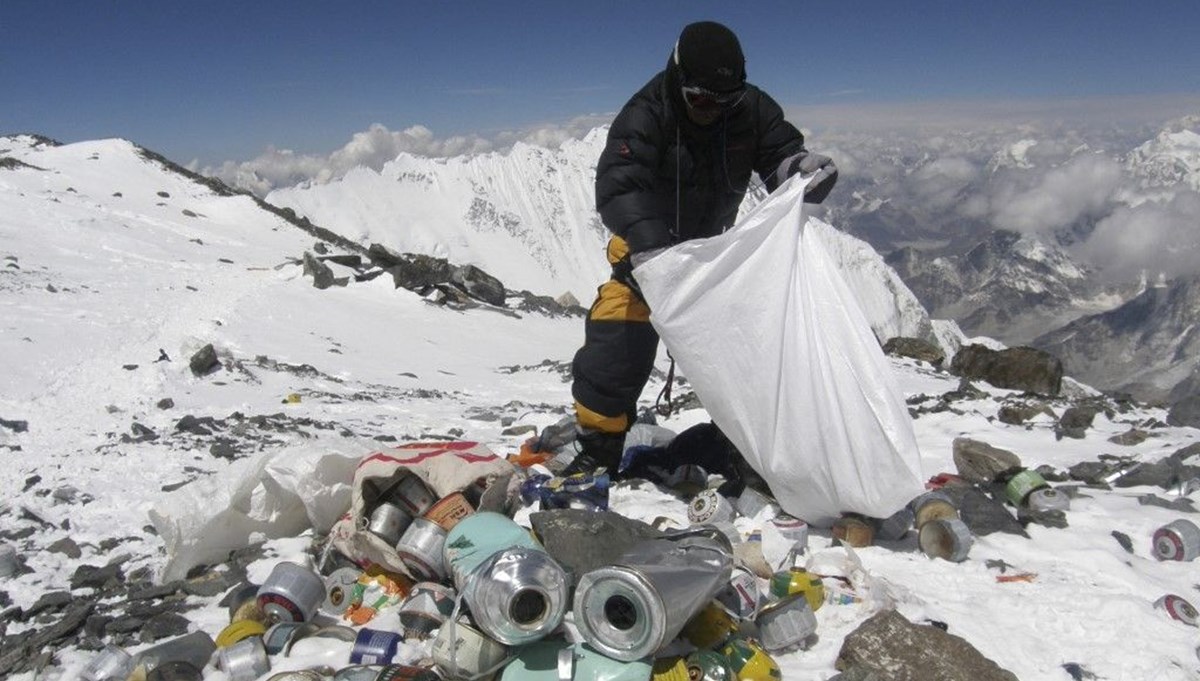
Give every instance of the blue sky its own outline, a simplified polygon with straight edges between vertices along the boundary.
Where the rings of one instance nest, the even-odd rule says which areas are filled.
[[[375,122],[395,131],[422,124],[439,136],[495,134],[614,111],[663,64],[680,27],[692,20],[715,19],[732,27],[742,40],[750,78],[788,107],[823,106],[859,107],[953,100],[1047,100],[1200,93],[1200,3],[1194,0],[991,2],[886,1],[729,3],[648,1],[634,2],[330,2],[243,0],[238,2],[5,0],[0,5],[0,133],[37,132],[66,141],[123,136],[183,162],[215,163],[253,157],[270,146],[306,153],[329,153]]]

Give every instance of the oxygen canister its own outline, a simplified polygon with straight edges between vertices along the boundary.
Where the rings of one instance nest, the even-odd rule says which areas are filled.
[[[434,504],[437,500],[437,496],[433,493],[422,479],[415,474],[410,473],[401,479],[392,490],[390,498],[403,508],[411,517],[416,518],[425,514]]]
[[[692,533],[677,539],[667,538],[647,540],[632,545],[613,565],[592,570],[581,577],[575,591],[574,604],[575,622],[583,639],[603,654],[618,660],[630,661],[649,656],[674,638],[694,615],[710,603],[715,595],[731,578],[732,557],[720,540]]]
[[[384,502],[378,505],[371,513],[367,522],[366,530],[377,536],[389,545],[396,545],[413,520],[413,516],[398,505]]]
[[[730,522],[738,515],[731,501],[711,488],[702,491],[689,503],[687,512],[689,521],[695,524],[716,524]]]
[[[232,681],[252,681],[270,670],[270,663],[261,639],[257,638],[249,638],[220,650],[217,666],[227,674]]]
[[[973,542],[973,538],[969,529],[961,520],[953,519],[940,519],[928,522],[921,527],[918,538],[920,547],[925,554],[934,558],[940,558],[953,562],[961,562],[966,560]]]
[[[1067,495],[1048,486],[1031,491],[1026,500],[1026,504],[1029,509],[1036,511],[1054,511],[1052,510],[1065,511],[1070,509],[1070,500]]]
[[[284,561],[277,564],[258,590],[257,601],[260,608],[271,621],[309,621],[325,599],[325,583],[318,574],[298,564]]]
[[[734,639],[723,647],[722,652],[730,662],[730,667],[737,676],[738,681],[779,681],[783,676],[777,662],[759,644],[747,639]]]
[[[479,512],[461,520],[447,536],[445,555],[455,585],[480,629],[505,645],[521,645],[543,637],[558,627],[567,611],[570,580],[566,572],[536,541],[528,531],[503,514],[491,512]]]
[[[584,644],[548,639],[543,639],[521,647],[501,675],[501,681],[648,681],[652,672],[651,660],[647,659],[624,662],[605,657]]]
[[[1041,475],[1034,470],[1024,469],[1012,476],[1005,485],[1004,494],[1007,500],[1014,506],[1024,506],[1031,492],[1049,486]]]
[[[1155,607],[1164,610],[1174,619],[1194,627],[1200,626],[1198,623],[1198,613],[1195,607],[1185,599],[1177,595],[1169,594],[1162,597],[1155,603]]]
[[[86,681],[124,681],[133,669],[133,657],[123,649],[111,644],[109,644],[92,658],[80,673],[80,677]]]
[[[813,611],[818,610],[825,601],[825,588],[821,577],[802,568],[795,566],[789,569],[778,571],[772,575],[769,584],[769,592],[775,599],[782,600],[795,595],[802,595],[808,603]]]
[[[414,519],[395,548],[397,553],[414,578],[423,581],[440,581],[446,577],[446,567],[443,555],[447,531],[432,521],[422,517]]]
[[[1186,519],[1179,519],[1157,529],[1153,536],[1153,553],[1160,560],[1192,561],[1200,554],[1200,527]]]
[[[688,681],[737,681],[737,677],[731,669],[728,659],[721,653],[710,650],[699,650],[688,655],[685,661]]]
[[[723,643],[738,631],[739,626],[725,609],[717,602],[712,602],[703,608],[687,622],[681,631],[681,636],[697,648],[706,649],[712,649]]]
[[[782,652],[803,645],[817,630],[817,621],[813,609],[804,594],[796,594],[770,604],[763,608],[755,621],[759,629],[761,642],[764,649],[770,652]]]
[[[265,635],[266,629],[263,623],[252,620],[238,620],[227,625],[216,637],[215,642],[218,648],[225,648],[247,638]]]

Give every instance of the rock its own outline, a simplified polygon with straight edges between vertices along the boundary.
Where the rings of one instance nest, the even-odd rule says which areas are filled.
[[[933,626],[913,624],[894,610],[885,610],[873,616],[848,635],[844,640],[835,665],[840,670],[871,670],[887,681],[927,681],[934,678],[940,681],[1017,681],[1017,677],[984,656],[967,641]]]
[[[504,285],[499,280],[473,265],[465,265],[455,269],[451,276],[451,282],[465,291],[472,297],[498,307],[504,307],[506,294]]]
[[[1157,486],[1164,489],[1171,487],[1176,482],[1176,465],[1168,458],[1155,462],[1143,462],[1133,467],[1113,482],[1114,487],[1125,488],[1144,485],[1149,486]]]
[[[951,366],[953,372],[966,378],[983,380],[997,387],[1054,396],[1058,395],[1062,387],[1063,369],[1062,362],[1048,353],[1029,347],[1018,347],[997,351],[977,344],[962,347],[954,356]]]
[[[1016,404],[1005,404],[998,410],[997,419],[1010,425],[1021,425],[1039,415],[1046,415],[1055,419],[1055,413],[1045,404],[1035,404],[1020,403]]]
[[[1127,534],[1115,530],[1110,533],[1127,553],[1132,554],[1134,553],[1133,543],[1131,539]]]
[[[1194,457],[1200,456],[1200,443],[1194,443],[1176,451],[1169,456],[1170,459],[1181,464]]]
[[[1029,524],[1037,524],[1046,527],[1064,529],[1068,526],[1067,518],[1065,512],[1061,510],[1037,510],[1026,508],[1022,508],[1018,510],[1018,521],[1026,526]]]
[[[216,428],[216,421],[211,417],[196,417],[192,415],[185,415],[175,425],[176,430],[193,434],[199,436],[210,436]]]
[[[553,300],[558,304],[564,308],[580,307],[581,305],[580,301],[568,290]]]
[[[1069,479],[1068,475],[1047,464],[1043,464],[1034,470],[1047,482],[1064,482]]]
[[[315,288],[323,290],[335,285],[346,285],[348,279],[338,280],[329,266],[315,257],[310,253],[306,251],[303,257],[303,271],[304,275],[313,276],[313,284]]]
[[[165,638],[177,636],[187,633],[189,624],[188,619],[176,613],[170,612],[163,612],[146,621],[140,637],[142,641],[148,643],[157,641]]]
[[[548,553],[557,561],[574,574],[575,578],[593,569],[610,564],[613,556],[619,555],[634,544],[645,539],[662,537],[662,532],[645,523],[631,519],[614,512],[604,511],[599,512],[577,509],[560,509],[532,513],[530,517],[532,529]]]
[[[212,597],[224,593],[237,582],[228,572],[212,570],[207,573],[190,578],[182,582],[182,588],[187,595],[202,597]]]
[[[72,559],[77,559],[81,557],[82,553],[81,549],[75,541],[69,537],[65,537],[56,541],[47,547],[47,551],[54,553],[60,553]]]
[[[1099,484],[1104,482],[1104,478],[1118,469],[1107,463],[1096,461],[1084,461],[1071,466],[1067,473],[1071,479],[1090,484]]]
[[[189,366],[193,374],[199,377],[203,376],[215,370],[220,364],[215,349],[212,344],[207,344],[190,357]]]
[[[45,612],[49,612],[61,610],[76,600],[74,596],[68,591],[56,591],[44,594],[32,605],[25,612],[25,618],[32,618]]]
[[[445,259],[437,258],[421,254],[407,254],[399,257],[398,261],[388,267],[393,277],[394,284],[398,288],[402,287],[420,293],[429,288],[439,284],[445,284],[450,282],[453,268]],[[369,250],[368,257],[374,257]]]
[[[1087,429],[1091,427],[1098,411],[1095,407],[1081,406],[1073,406],[1064,411],[1058,422],[1056,432],[1063,436],[1078,439],[1083,439]]]
[[[1175,511],[1179,511],[1191,513],[1195,513],[1196,509],[1191,499],[1186,497],[1178,497],[1168,500],[1154,494],[1146,494],[1138,497],[1139,504],[1160,507]]]
[[[213,457],[234,460],[237,456],[239,452],[235,441],[225,438],[220,438],[209,447],[209,452]]]
[[[980,484],[990,483],[1001,473],[1021,466],[1021,462],[1017,454],[968,438],[961,437],[955,439],[952,444],[954,462],[960,477],[970,482]]]
[[[537,427],[531,424],[522,424],[515,426],[511,426],[501,431],[501,435],[508,436],[517,436],[527,434],[536,434],[537,430]]]
[[[1028,536],[1020,522],[1013,516],[1005,505],[989,496],[976,487],[967,485],[947,485],[938,490],[948,496],[958,509],[960,517],[975,536],[985,536],[994,532],[1001,532],[1023,536]]]
[[[353,269],[359,269],[363,265],[361,256],[356,254],[344,254],[340,255],[324,255],[318,259],[322,262],[332,263]]]
[[[156,403],[156,407],[161,410],[167,410],[172,409],[175,405],[173,399],[169,398],[163,398]]]
[[[128,615],[122,615],[111,620],[105,627],[106,634],[125,634],[134,633],[141,630],[147,621],[141,618]]]
[[[24,420],[7,420],[0,417],[0,427],[5,428],[17,433],[28,432],[28,422]]]
[[[0,678],[30,669],[36,662],[37,655],[35,651],[41,651],[56,642],[73,635],[83,626],[95,607],[95,601],[87,600],[71,606],[62,618],[53,625],[26,636],[21,643],[9,647],[5,638],[6,651],[0,658]]]
[[[935,366],[941,366],[945,359],[945,354],[942,349],[930,342],[922,339],[907,337],[895,337],[888,340],[884,345],[883,350],[886,354],[891,355],[911,358],[926,362]]]
[[[125,579],[123,571],[120,564],[110,564],[104,566],[80,565],[73,574],[70,580],[71,589],[89,588],[102,589],[123,583]]]
[[[381,244],[372,243],[368,248],[367,257],[376,266],[386,269],[401,265],[405,262],[405,256],[394,251]]]
[[[1167,421],[1169,425],[1180,427],[1200,427],[1200,395],[1191,395],[1172,404],[1168,412]]]
[[[1150,437],[1149,432],[1136,428],[1132,428],[1124,433],[1117,434],[1107,439],[1108,442],[1122,446],[1135,446],[1142,443]]]

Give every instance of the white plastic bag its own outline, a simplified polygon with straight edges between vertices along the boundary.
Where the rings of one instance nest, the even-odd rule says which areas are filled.
[[[827,525],[845,511],[886,518],[923,491],[918,448],[905,402],[871,328],[814,230],[806,229],[802,201],[805,179],[792,178],[724,235],[681,243],[637,268],[634,274],[651,309],[651,321],[712,418],[771,487],[784,510],[815,525]]]

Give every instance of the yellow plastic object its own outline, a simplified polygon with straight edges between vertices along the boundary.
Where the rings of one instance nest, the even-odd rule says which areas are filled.
[[[782,673],[776,661],[758,644],[753,641],[745,639],[735,639],[723,648],[722,653],[728,658],[731,668],[737,676],[738,681],[781,681]]]
[[[245,639],[255,636],[261,636],[265,634],[266,628],[261,622],[248,619],[242,619],[233,622],[225,627],[218,635],[215,640],[216,645],[221,648],[227,647]]]

